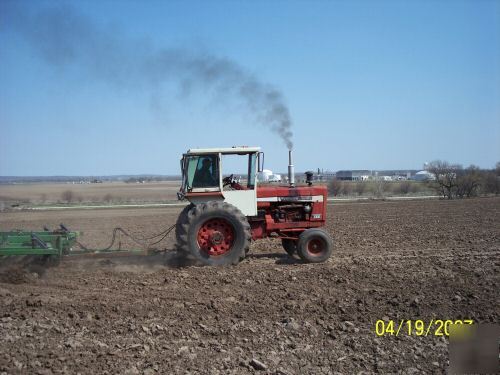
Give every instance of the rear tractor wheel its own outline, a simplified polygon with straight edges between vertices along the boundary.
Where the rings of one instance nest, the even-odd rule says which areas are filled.
[[[206,203],[197,205],[188,213],[186,223],[181,223],[180,238],[180,245],[198,260],[207,265],[219,265],[236,264],[244,257],[250,246],[251,235],[250,226],[245,216],[235,207],[227,203],[218,201],[211,201]]]
[[[306,229],[299,237],[299,240],[297,244],[297,252],[301,259],[307,262],[316,263],[324,262],[331,256],[333,248],[333,242],[331,238],[324,230],[317,228]]]
[[[185,248],[186,244],[183,240],[183,235],[185,235],[185,226],[183,225],[187,224],[189,212],[194,208],[194,204],[191,203],[185,207],[184,208],[179,215],[176,222],[176,228],[175,232],[177,247],[178,250],[181,250]]]

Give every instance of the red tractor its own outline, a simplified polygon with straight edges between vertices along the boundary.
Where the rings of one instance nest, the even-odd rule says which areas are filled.
[[[307,184],[303,186],[296,186],[291,151],[289,152],[288,185],[280,186],[269,184],[258,185],[258,173],[263,171],[264,156],[259,147],[235,147],[229,148],[191,149],[181,159],[182,185],[178,195],[179,200],[187,199],[190,203],[179,215],[176,226],[177,250],[190,254],[203,263],[209,265],[235,264],[244,258],[248,251],[252,240],[268,237],[279,237],[286,252],[291,255],[297,253],[302,260],[309,262],[323,262],[329,258],[332,252],[332,239],[322,228],[326,220],[327,188],[323,186],[312,186],[311,173],[307,174]],[[243,177],[232,174],[224,176],[221,170],[236,170],[237,160],[245,162],[238,170],[247,170]]]

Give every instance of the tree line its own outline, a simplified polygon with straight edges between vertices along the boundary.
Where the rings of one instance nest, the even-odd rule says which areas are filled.
[[[471,165],[466,168],[459,164],[453,164],[446,161],[437,160],[429,163],[427,170],[434,176],[435,180],[431,182],[438,194],[448,199],[470,197],[481,195],[500,195],[500,162],[497,162],[495,168],[489,170],[481,169],[475,165]]]
[[[395,181],[372,180],[366,181],[343,181],[335,178],[329,182],[328,186],[329,194],[333,196],[350,196],[355,195],[359,196],[366,195],[382,198],[388,195],[394,195],[399,196],[411,194],[412,195],[428,195],[437,194],[447,199],[460,198],[467,198],[482,195],[500,195],[500,162],[496,163],[495,169],[482,169],[476,166],[472,165],[466,168],[459,164],[453,164],[445,161],[437,160],[428,164],[427,170],[433,178],[426,181],[415,181],[411,180]]]

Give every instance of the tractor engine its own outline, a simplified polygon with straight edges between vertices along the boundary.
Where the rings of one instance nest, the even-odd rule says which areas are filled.
[[[307,186],[296,186],[294,168],[292,160],[292,152],[290,149],[289,154],[288,176],[289,186],[259,186],[257,190],[257,201],[258,217],[254,219],[249,217],[249,221],[252,228],[252,238],[256,239],[273,235],[284,238],[297,240],[300,233],[309,228],[314,228],[324,226],[326,215],[327,189],[325,186],[312,186],[312,173],[307,172]]]
[[[297,239],[300,233],[309,228],[315,228],[324,226],[326,215],[327,187],[323,186],[302,186],[298,187],[274,186],[259,186],[257,192],[257,203],[258,215],[254,218],[249,216],[249,221],[252,228],[252,238],[255,239],[266,237],[273,235],[280,237],[292,238]]]
[[[278,206],[271,208],[273,219],[274,217],[275,222],[286,222],[301,221],[306,220],[306,212],[310,212],[311,210],[310,206],[306,205],[293,204],[285,205]]]

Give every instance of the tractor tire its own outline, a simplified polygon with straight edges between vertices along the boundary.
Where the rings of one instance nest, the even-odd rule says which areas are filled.
[[[286,238],[282,239],[282,245],[284,249],[288,254],[289,255],[293,257],[297,250],[297,241],[295,241],[291,239],[284,239]]]
[[[315,228],[305,230],[299,237],[299,240],[297,244],[297,251],[300,258],[306,262],[315,263],[325,262],[331,255],[333,250],[333,242],[331,238],[323,229]]]
[[[245,257],[250,245],[251,235],[251,230],[247,218],[243,215],[239,209],[225,202],[217,201],[210,201],[206,203],[197,205],[188,214],[186,223],[181,224],[180,242],[185,250],[189,252],[194,258],[206,265],[216,266],[232,264],[236,264]]]
[[[185,248],[187,244],[183,242],[183,235],[185,235],[185,229],[184,224],[187,224],[189,211],[194,208],[194,204],[191,203],[185,207],[184,208],[179,215],[177,219],[175,229],[175,233],[177,249],[181,249]]]

